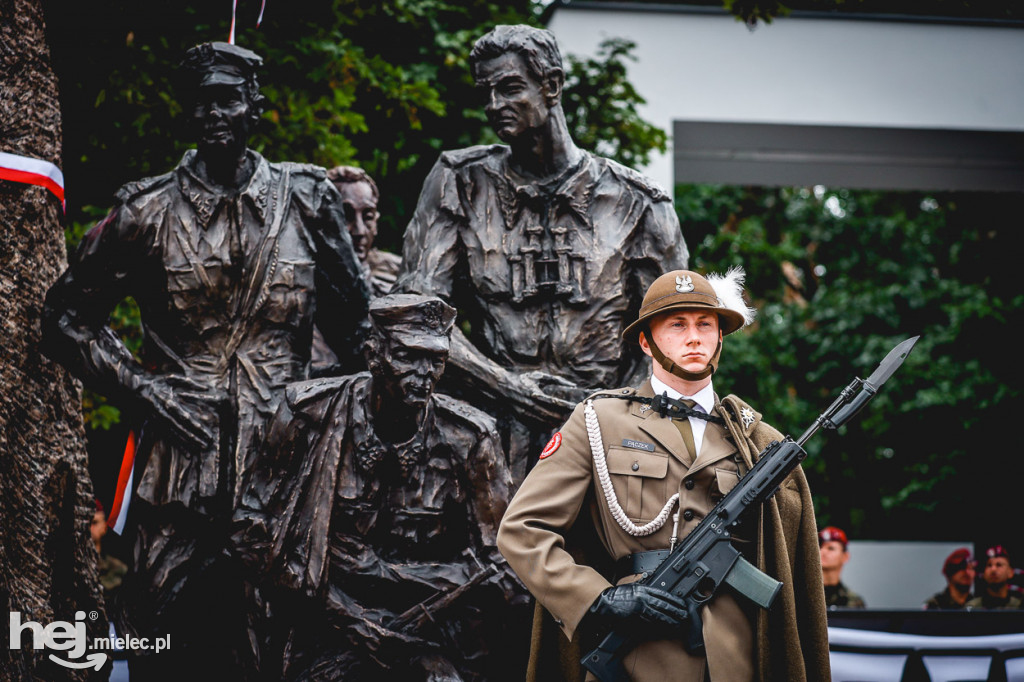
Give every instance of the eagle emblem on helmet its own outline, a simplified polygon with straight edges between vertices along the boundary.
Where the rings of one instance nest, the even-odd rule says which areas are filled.
[[[693,292],[694,287],[691,276],[688,275],[684,276],[676,276],[675,280],[676,284],[675,287],[678,293],[684,293]]]

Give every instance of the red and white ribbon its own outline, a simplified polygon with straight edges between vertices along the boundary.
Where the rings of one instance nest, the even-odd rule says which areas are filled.
[[[115,494],[108,518],[108,522],[115,533],[121,535],[124,529],[130,504],[133,486],[136,448],[136,436],[134,431],[130,431],[127,440],[115,489]]]
[[[65,207],[64,190],[64,179],[61,171],[55,164],[42,160],[4,152],[0,152],[0,179],[42,186],[50,191],[61,201],[62,207]]]
[[[233,45],[235,42],[235,34],[237,5],[237,0],[232,0],[232,10],[231,21],[229,31],[228,43]],[[259,28],[262,22],[266,4],[266,0],[262,0],[260,12],[256,22],[256,27]]]

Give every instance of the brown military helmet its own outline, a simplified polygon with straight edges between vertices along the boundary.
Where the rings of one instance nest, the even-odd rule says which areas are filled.
[[[646,337],[654,358],[670,373],[688,380],[697,380],[705,377],[717,370],[721,349],[720,343],[707,368],[699,373],[689,372],[678,367],[660,351],[648,332],[650,320],[657,315],[678,310],[694,310],[715,312],[718,316],[722,335],[728,335],[753,321],[756,312],[745,304],[742,297],[742,284],[746,274],[740,267],[729,268],[725,275],[710,274],[706,277],[693,271],[685,270],[672,271],[657,278],[645,294],[637,319],[622,332],[623,339],[630,342],[638,342],[640,333],[647,331]]]

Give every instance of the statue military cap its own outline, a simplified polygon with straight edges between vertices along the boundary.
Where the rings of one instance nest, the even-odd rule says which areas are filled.
[[[456,310],[438,297],[415,294],[391,294],[374,299],[369,305],[369,316],[375,330],[379,333],[410,347],[434,351],[447,351],[450,346],[450,335],[456,316]]]
[[[706,310],[714,312],[719,316],[721,332],[726,335],[740,329],[746,322],[744,314],[725,305],[708,279],[696,272],[685,270],[677,270],[665,274],[656,279],[645,294],[639,313],[638,319],[627,327],[622,334],[623,339],[635,342],[652,317],[664,313],[677,310]]]
[[[262,58],[248,49],[224,42],[211,42],[198,45],[187,50],[181,67],[198,78],[197,86],[218,85],[238,85],[255,81],[257,68],[262,64]]]

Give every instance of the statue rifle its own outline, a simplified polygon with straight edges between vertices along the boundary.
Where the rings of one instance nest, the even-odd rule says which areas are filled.
[[[819,428],[836,429],[856,415],[903,362],[919,338],[915,336],[900,343],[889,353],[867,380],[856,378],[795,442],[789,436],[780,441],[773,441],[757,456],[755,464],[730,492],[725,495],[695,529],[684,538],[652,572],[637,582],[670,592],[682,598],[687,606],[687,634],[682,641],[690,653],[700,654],[704,647],[700,607],[707,603],[724,583],[762,608],[770,608],[783,584],[765,574],[747,561],[731,543],[731,531],[749,509],[757,508],[772,497],[782,483],[807,455],[802,446]],[[629,679],[621,659],[638,643],[628,633],[613,629],[602,640],[599,645],[582,659],[582,664],[602,682],[624,682]]]
[[[462,553],[469,556],[480,566],[480,570],[473,574],[467,581],[452,589],[440,591],[413,606],[397,616],[387,624],[388,628],[395,631],[403,631],[410,634],[414,633],[429,621],[434,621],[434,614],[439,612],[448,607],[466,592],[498,572],[497,566],[493,564],[484,567],[469,549]]]

